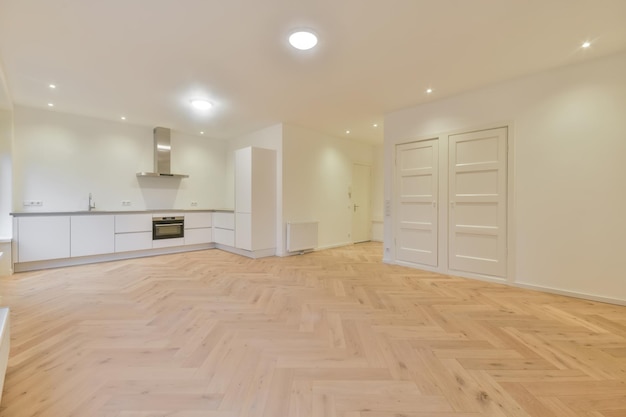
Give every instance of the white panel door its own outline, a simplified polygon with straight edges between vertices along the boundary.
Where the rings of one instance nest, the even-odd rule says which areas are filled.
[[[399,261],[436,266],[438,262],[438,146],[437,140],[429,140],[399,145],[396,149],[396,206],[397,210],[396,231],[396,257]]]
[[[506,277],[506,244],[507,232],[506,228],[507,174],[507,128],[500,128],[449,136],[449,269],[475,273],[498,277]]]
[[[352,239],[353,243],[367,242],[371,240],[370,188],[371,184],[371,169],[369,165],[354,164],[352,171],[352,183],[351,196],[353,205],[352,222]]]

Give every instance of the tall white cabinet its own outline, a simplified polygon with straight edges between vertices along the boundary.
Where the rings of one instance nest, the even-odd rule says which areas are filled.
[[[235,151],[235,248],[249,252],[245,254],[255,258],[275,255],[276,249],[276,151],[267,149],[252,147],[248,147]]]

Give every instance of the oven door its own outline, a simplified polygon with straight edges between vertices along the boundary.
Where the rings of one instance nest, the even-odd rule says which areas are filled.
[[[160,219],[156,218],[158,219],[153,219],[153,240],[176,238],[180,238],[184,237],[184,220],[176,218],[177,219]]]

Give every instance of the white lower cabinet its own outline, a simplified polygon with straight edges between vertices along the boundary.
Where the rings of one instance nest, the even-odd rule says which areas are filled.
[[[235,246],[235,234],[234,230],[215,228],[213,231],[213,238],[215,243],[233,247]]]
[[[213,239],[215,243],[233,247],[235,246],[235,217],[234,213],[217,212],[213,214]]]
[[[212,243],[212,228],[209,227],[207,228],[186,229],[184,233],[185,233],[184,242],[185,240],[185,245],[191,245],[207,243]]]
[[[119,214],[115,216],[115,253],[152,249],[152,214],[148,213],[134,213],[132,214]]]
[[[152,249],[152,232],[135,232],[133,233],[121,233],[115,235],[115,252],[125,252]]]
[[[199,212],[197,213],[185,213],[185,228],[184,232],[185,238],[185,245],[193,245],[213,242],[212,223],[212,213],[208,212]]]
[[[148,213],[141,213],[139,214],[121,214],[115,215],[115,233],[152,232],[152,214]]]
[[[96,255],[113,253],[115,250],[114,215],[82,215],[80,216],[71,216],[71,247],[70,256],[74,257]]]
[[[179,246],[183,246],[185,243],[185,238],[168,238],[170,239],[166,239],[154,240],[152,243],[152,248],[162,248]]]
[[[17,230],[18,244],[18,262],[28,262],[66,258],[70,258],[70,216],[29,216],[17,218],[18,232]]]

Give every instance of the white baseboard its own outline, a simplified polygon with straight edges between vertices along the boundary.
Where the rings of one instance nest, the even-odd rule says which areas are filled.
[[[224,251],[254,259],[264,258],[265,257],[276,256],[276,252],[275,248],[266,249],[253,251],[249,251],[244,249],[237,248],[220,244],[215,244],[216,248]]]
[[[606,303],[626,306],[626,300],[617,299],[613,298],[594,295],[559,289],[518,282],[508,282],[505,278],[494,277],[459,271],[442,271],[435,267],[431,267],[427,265],[420,265],[399,261],[395,261],[391,259],[383,259],[384,264],[397,265],[447,275],[463,278],[473,279],[501,284],[513,287],[521,288],[560,295],[582,299]]]
[[[589,300],[594,301],[611,304],[626,306],[626,300],[617,299],[608,297],[594,295],[559,289],[558,289],[530,284],[517,282],[509,284],[512,286],[527,289],[535,290],[554,294]]]
[[[182,246],[169,247],[137,251],[116,253],[101,255],[70,258],[20,263],[14,263],[14,272],[22,272],[72,266],[112,261],[145,257],[201,250],[216,248],[214,243],[201,244]]]

